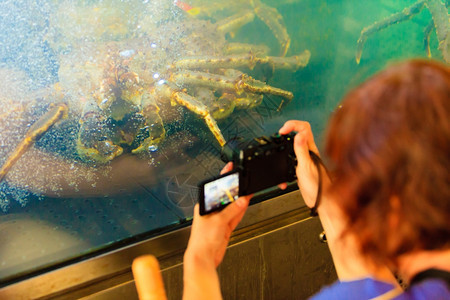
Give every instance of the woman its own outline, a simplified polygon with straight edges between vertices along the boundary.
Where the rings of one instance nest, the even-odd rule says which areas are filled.
[[[320,291],[314,299],[348,299],[350,294],[356,299],[450,299],[449,277],[450,265],[450,68],[432,61],[412,60],[393,66],[378,74],[348,94],[330,121],[325,141],[325,152],[331,167],[332,182],[321,169],[323,181],[318,183],[318,171],[311,159],[309,151],[318,153],[309,124],[301,121],[289,121],[279,130],[280,135],[296,130],[294,145],[298,162],[297,173],[299,187],[306,204],[314,208],[318,184],[322,184],[324,192],[316,209],[325,230],[339,279],[337,283]],[[242,197],[219,213],[201,217],[196,206],[190,241],[184,257],[184,299],[221,299],[220,287],[216,268],[222,261],[231,233],[244,215],[251,196]],[[399,275],[410,287],[403,291],[396,283],[391,271]],[[228,171],[232,168],[228,164],[223,171]]]

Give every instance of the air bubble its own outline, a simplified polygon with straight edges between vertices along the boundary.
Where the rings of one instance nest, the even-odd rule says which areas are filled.
[[[7,184],[7,183],[3,182],[1,183],[0,184],[0,208],[3,212],[7,212],[9,208],[11,199],[12,200],[16,201],[21,205],[19,206],[23,207],[28,203],[28,199],[31,197],[29,196],[36,195],[24,190]]]
[[[158,150],[158,146],[156,145],[151,145],[148,147],[148,151],[150,152],[154,152]]]
[[[122,51],[118,54],[120,54],[120,56],[125,57],[130,57],[135,54],[135,50],[131,49],[126,50]]]

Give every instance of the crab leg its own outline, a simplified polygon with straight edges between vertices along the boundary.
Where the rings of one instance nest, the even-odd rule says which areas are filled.
[[[423,8],[425,4],[426,0],[421,0],[400,12],[394,14],[390,16],[363,29],[357,42],[357,46],[356,61],[359,65],[361,57],[364,44],[369,36],[391,25],[395,24],[411,19],[415,15],[419,13]]]
[[[426,51],[427,55],[427,57],[431,58],[430,41],[430,37],[431,33],[434,28],[434,24],[432,20],[427,26],[424,31],[424,47]]]
[[[239,13],[226,18],[219,22],[217,22],[217,31],[223,34],[229,33],[233,36],[233,32],[234,32],[246,24],[252,22],[254,19],[255,15],[252,11],[248,10],[249,11],[244,11],[243,13]]]
[[[206,124],[215,137],[219,143],[221,147],[225,145],[226,141],[221,132],[215,120],[211,115],[206,105],[205,105],[193,97],[186,93],[178,91],[172,88],[167,85],[163,85],[159,87],[161,93],[164,97],[168,98],[185,107],[194,113],[198,115],[203,118]]]
[[[441,0],[427,0],[426,4],[432,16],[439,44],[438,48],[441,52],[445,61],[450,64],[450,23],[448,11],[446,4],[442,3]],[[448,6],[448,0],[447,3]]]
[[[212,4],[208,3],[208,5],[198,5],[196,2],[195,8],[198,13],[196,14],[202,17],[210,17],[215,14],[221,11],[225,10],[229,7],[229,3],[227,2],[223,2],[221,3],[214,3]]]
[[[290,38],[288,34],[282,17],[277,10],[263,3],[259,0],[251,0],[251,4],[253,7],[254,12],[249,10],[231,16],[217,23],[217,31],[224,34],[229,33],[233,36],[233,32],[245,25],[253,21],[256,13],[257,17],[266,24],[280,44],[281,48],[280,56],[285,56],[290,46]],[[215,10],[221,10],[218,6]]]
[[[306,66],[309,63],[310,53],[307,49],[305,51],[296,56],[288,57],[276,57],[272,56],[258,57],[251,53],[245,54],[224,56],[222,57],[188,57],[175,62],[174,67],[180,69],[210,69],[233,68],[246,67],[253,69],[256,64],[270,64],[276,69],[288,69],[294,71]]]
[[[68,108],[66,104],[61,103],[56,105],[52,104],[47,112],[38,120],[33,124],[27,132],[24,139],[23,139],[8,158],[0,170],[0,182],[2,181],[10,169],[17,161],[34,143],[38,139],[46,132],[59,120],[67,115]]]
[[[242,43],[229,43],[225,46],[224,51],[227,54],[234,54],[253,53],[261,55],[267,55],[270,51],[269,47],[263,44],[258,45]]]
[[[248,92],[260,94],[271,94],[280,96],[290,101],[293,97],[293,93],[265,84],[264,82],[254,79],[248,75],[242,74],[234,78],[227,76],[195,71],[182,71],[172,75],[175,82],[180,85],[202,86],[209,87],[214,89],[229,90],[233,91],[239,94],[243,92]]]
[[[249,109],[257,106],[261,104],[263,100],[263,96],[262,94],[252,93],[243,93],[239,95],[232,95],[232,98],[233,96],[235,102],[236,108],[241,109]]]
[[[274,69],[284,69],[289,70],[294,72],[301,68],[303,68],[308,64],[311,54],[309,50],[304,50],[303,52],[298,55],[293,56],[289,57],[278,57],[268,56],[264,62],[273,65]]]
[[[273,33],[275,37],[281,45],[281,50],[280,55],[285,56],[290,46],[290,38],[287,32],[286,28],[284,24],[283,17],[281,16],[276,8],[273,8],[263,3],[259,0],[252,0],[254,7],[255,12],[259,19],[263,21]]]
[[[207,106],[210,113],[215,120],[223,119],[227,117],[236,109],[250,109],[254,107],[258,106],[262,103],[264,95],[261,94],[249,93],[244,92],[238,95],[232,92],[224,92],[221,96],[217,98],[213,90],[208,88],[201,87],[197,87],[193,89],[194,94],[193,95],[196,99]]]

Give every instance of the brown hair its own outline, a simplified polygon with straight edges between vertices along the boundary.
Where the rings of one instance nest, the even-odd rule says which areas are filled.
[[[325,151],[332,165],[332,169],[335,179],[330,191],[336,195],[340,206],[348,217],[349,226],[347,232],[355,233],[363,252],[380,261],[395,263],[399,255],[416,250],[446,249],[450,247],[450,84],[450,67],[433,61],[416,59],[391,66],[350,92],[344,99],[341,108],[331,117],[325,141]],[[399,212],[396,232],[392,232],[392,228],[388,219],[389,213],[394,209]]]

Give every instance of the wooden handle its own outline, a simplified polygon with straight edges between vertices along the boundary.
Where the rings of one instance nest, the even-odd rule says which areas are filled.
[[[132,266],[132,270],[138,294],[140,300],[167,300],[166,292],[165,291],[160,269],[158,261],[155,256],[151,255],[145,255],[134,259]]]

